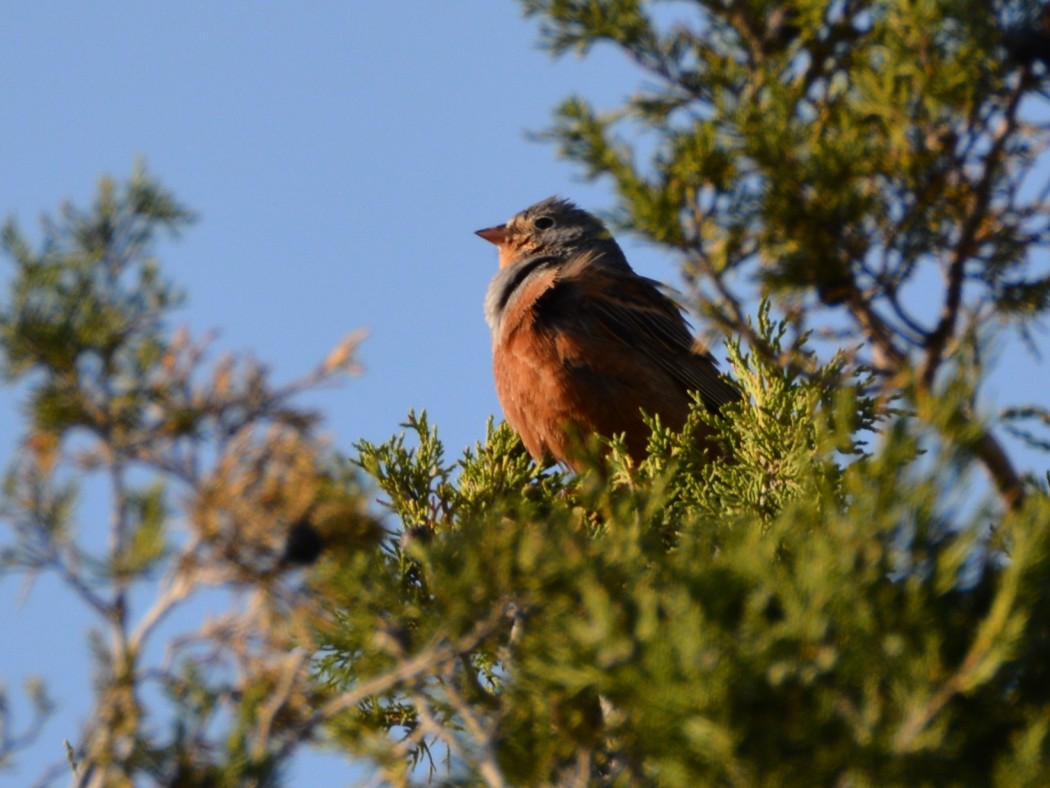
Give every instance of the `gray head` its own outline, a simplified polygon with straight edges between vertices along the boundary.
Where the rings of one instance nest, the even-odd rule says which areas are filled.
[[[501,328],[503,313],[532,278],[550,270],[580,259],[586,254],[589,265],[605,266],[627,271],[631,270],[622,251],[602,222],[595,216],[558,197],[550,197],[531,206],[513,217],[505,224],[477,231],[478,235],[499,247],[500,269],[491,282],[485,300],[485,315],[495,340]]]
[[[630,269],[622,251],[601,220],[567,200],[552,196],[533,205],[517,214],[504,224],[477,231],[478,235],[498,246],[500,267],[504,268],[526,259],[542,255],[568,259],[582,252],[592,251],[599,262]]]

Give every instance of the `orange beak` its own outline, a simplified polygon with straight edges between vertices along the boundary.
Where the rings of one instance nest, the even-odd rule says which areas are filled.
[[[496,226],[476,231],[476,235],[498,246],[503,244],[508,239],[509,235],[506,224]]]

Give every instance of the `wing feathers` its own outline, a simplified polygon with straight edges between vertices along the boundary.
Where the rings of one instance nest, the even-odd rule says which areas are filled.
[[[577,288],[580,297],[571,299],[571,303],[583,314],[565,316],[567,330],[601,334],[646,355],[685,389],[698,392],[706,406],[716,410],[722,405],[740,399],[739,391],[719,375],[714,359],[707,352],[699,352],[679,306],[660,291],[655,281],[604,266],[591,255],[582,255],[559,270],[556,285],[542,297],[569,303],[570,299],[559,299],[557,291],[563,287]]]

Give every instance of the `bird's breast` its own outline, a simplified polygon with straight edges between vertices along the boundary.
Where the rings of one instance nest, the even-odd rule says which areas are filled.
[[[550,257],[541,256],[527,259],[500,269],[490,282],[484,304],[485,317],[490,329],[494,347],[505,330],[508,315],[519,318],[529,313],[531,306],[555,282],[557,259]]]

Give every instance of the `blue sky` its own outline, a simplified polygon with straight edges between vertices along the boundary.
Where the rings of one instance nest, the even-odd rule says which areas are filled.
[[[65,198],[82,203],[91,197],[100,174],[126,177],[138,157],[201,218],[180,240],[157,249],[164,269],[190,296],[176,318],[197,335],[218,328],[217,351],[249,351],[270,363],[278,381],[308,372],[349,330],[366,326],[371,333],[361,353],[365,376],[308,398],[325,412],[333,444],[346,449],[359,437],[378,442],[397,432],[409,408],[426,409],[454,455],[483,436],[486,418],[499,411],[491,380],[488,334],[481,313],[482,296],[495,266],[495,250],[472,234],[555,192],[596,210],[613,205],[606,186],[581,183],[550,146],[529,142],[525,133],[545,127],[557,102],[574,91],[608,107],[636,86],[639,77],[618,53],[599,49],[584,60],[551,58],[537,47],[538,33],[512,0],[271,3],[143,2],[69,3],[40,0],[7,3],[0,13],[0,96],[6,121],[0,126],[0,215],[16,215],[27,230]],[[87,648],[82,637],[89,621],[52,582],[41,581],[26,600],[17,581],[0,580],[0,675],[14,695],[26,674],[50,676],[61,709],[15,773],[0,773],[0,784],[26,785],[63,753],[61,740],[75,737],[88,700]],[[673,261],[624,237],[623,244],[636,270],[676,284]],[[312,757],[296,764],[290,785],[347,782],[351,773]],[[4,390],[0,396],[0,456],[7,457],[18,440],[17,397]]]

